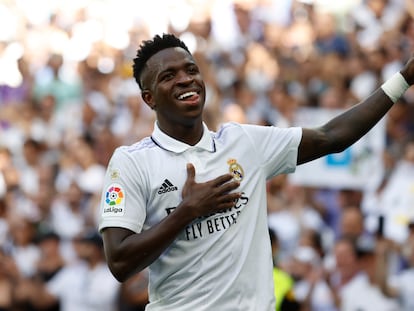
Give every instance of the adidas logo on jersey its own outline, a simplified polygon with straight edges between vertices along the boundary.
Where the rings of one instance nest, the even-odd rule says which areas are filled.
[[[158,194],[163,194],[168,192],[177,191],[178,189],[179,188],[175,186],[167,179],[165,179],[158,191]]]

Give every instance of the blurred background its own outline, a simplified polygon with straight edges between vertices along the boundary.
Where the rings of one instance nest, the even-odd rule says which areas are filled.
[[[414,0],[358,0],[336,1],[318,0],[159,0],[145,1],[123,0],[1,0],[0,8],[0,310],[143,310],[146,303],[146,270],[122,285],[113,280],[106,270],[101,242],[96,234],[97,223],[102,182],[108,160],[116,146],[133,143],[152,133],[154,114],[141,100],[140,91],[132,76],[132,60],[141,41],[165,32],[175,33],[186,43],[199,64],[207,85],[205,121],[213,131],[226,121],[277,126],[317,126],[365,98],[402,67],[414,51]],[[342,286],[360,271],[370,275],[362,261],[339,262],[345,255],[336,252],[345,237],[359,242],[354,245],[371,246],[371,254],[376,256],[377,278],[370,283],[387,302],[399,304],[399,311],[410,302],[394,299],[407,288],[397,277],[411,269],[414,258],[411,244],[414,239],[414,90],[408,90],[387,115],[367,136],[345,151],[301,166],[293,176],[279,176],[268,182],[269,229],[278,237],[274,263],[296,280],[295,297],[312,310],[341,310],[347,297],[338,302]],[[292,263],[310,264],[309,273]],[[315,295],[314,283],[326,286]]]

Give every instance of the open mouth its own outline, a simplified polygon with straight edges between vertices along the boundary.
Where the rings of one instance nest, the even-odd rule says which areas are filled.
[[[189,100],[193,99],[198,98],[198,93],[194,91],[188,91],[190,92],[186,92],[182,94],[177,97],[180,100]]]

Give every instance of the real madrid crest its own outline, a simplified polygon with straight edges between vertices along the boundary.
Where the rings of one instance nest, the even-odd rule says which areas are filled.
[[[236,159],[230,159],[226,162],[229,164],[229,171],[233,176],[233,177],[235,180],[241,182],[244,177],[244,173],[243,169],[240,164],[237,163]]]

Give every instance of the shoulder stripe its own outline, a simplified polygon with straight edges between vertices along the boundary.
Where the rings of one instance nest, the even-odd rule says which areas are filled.
[[[218,131],[216,132],[214,137],[217,139],[219,139],[222,135],[224,132],[224,131],[233,126],[234,126],[234,123],[230,122],[228,123],[226,123],[222,124]]]
[[[145,149],[149,149],[155,147],[157,147],[156,146],[152,140],[151,141],[150,137],[146,137],[140,141],[130,146],[126,147],[126,151],[129,153],[131,153]]]

